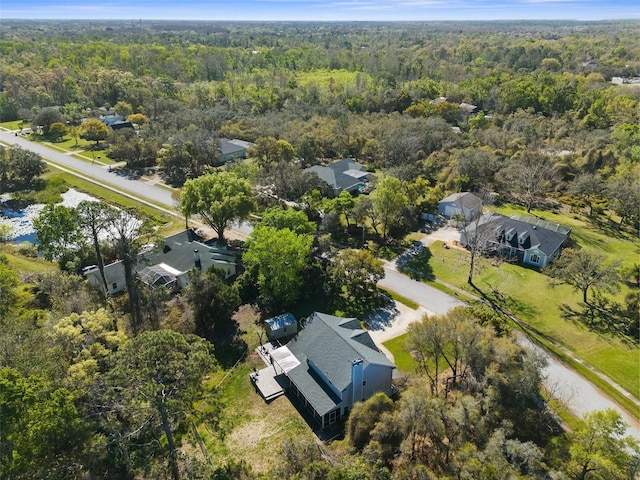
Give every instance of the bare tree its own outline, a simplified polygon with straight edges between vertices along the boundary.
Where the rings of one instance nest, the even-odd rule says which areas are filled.
[[[512,194],[526,205],[529,214],[536,199],[540,196],[545,194],[549,190],[553,176],[553,164],[548,156],[540,153],[530,152],[523,153],[514,155],[510,161],[510,165],[503,170],[506,182],[511,186]]]
[[[487,216],[482,213],[486,205],[490,204],[490,196],[486,193],[481,193],[476,195],[482,200],[482,205],[480,209],[480,213],[470,220],[466,220],[461,232],[461,244],[465,246],[469,253],[469,266],[467,283],[473,286],[473,276],[478,270],[478,256],[487,250],[488,245],[492,232],[488,229],[481,228],[483,223],[487,220]]]
[[[131,214],[125,211],[120,210],[116,210],[117,213],[111,218],[110,225],[110,230],[113,236],[115,246],[118,256],[122,263],[124,271],[125,281],[129,299],[131,326],[134,333],[137,333],[141,323],[142,316],[139,296],[135,278],[135,270],[141,246],[140,238],[148,229],[146,224],[139,221]]]
[[[88,201],[82,201],[76,209],[79,216],[81,227],[88,233],[92,240],[96,256],[97,263],[106,295],[108,295],[109,291],[104,269],[104,263],[101,252],[100,243],[100,234],[106,231],[109,225],[118,214],[117,210],[108,204],[102,202]]]

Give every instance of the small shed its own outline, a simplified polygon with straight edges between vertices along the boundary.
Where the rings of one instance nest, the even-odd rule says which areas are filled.
[[[266,330],[268,338],[274,340],[288,336],[297,333],[297,321],[293,314],[289,313],[285,313],[265,320]]]

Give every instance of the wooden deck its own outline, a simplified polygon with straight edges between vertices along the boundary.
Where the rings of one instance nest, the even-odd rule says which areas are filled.
[[[250,374],[250,378],[254,386],[267,403],[268,402],[284,394],[287,380],[285,375],[271,363],[270,351],[275,347],[270,344],[266,344],[257,348],[256,351],[263,360],[267,366],[261,370],[257,370]]]

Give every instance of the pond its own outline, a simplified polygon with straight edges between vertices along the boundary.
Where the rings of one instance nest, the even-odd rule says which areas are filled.
[[[15,210],[8,207],[7,203],[10,199],[10,194],[0,195],[0,223],[8,224],[11,228],[11,235],[8,243],[20,244],[26,241],[36,245],[36,235],[32,220],[37,217],[42,211],[45,205],[43,204],[33,204],[19,210]],[[62,194],[63,201],[59,204],[69,207],[77,207],[81,201],[99,201],[91,196],[73,189],[69,189],[68,191]]]

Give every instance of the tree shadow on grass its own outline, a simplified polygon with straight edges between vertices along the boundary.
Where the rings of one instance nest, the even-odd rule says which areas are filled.
[[[415,255],[411,255],[410,251],[408,251],[399,256],[397,263],[403,273],[405,273],[414,279],[418,279],[435,280],[435,275],[432,267],[430,263],[433,256],[431,250],[427,247]]]
[[[531,318],[539,313],[538,309],[521,301],[510,295],[505,294],[487,283],[487,289],[482,289],[474,284],[472,286],[482,299],[489,303],[493,308],[518,317]]]
[[[640,343],[638,336],[638,318],[629,315],[629,312],[620,305],[601,296],[597,296],[594,303],[581,303],[577,309],[565,304],[560,305],[561,315],[563,319],[570,321],[604,337],[614,337],[631,346],[638,346]]]
[[[210,335],[207,335],[207,339],[214,345],[215,351],[215,356],[222,368],[227,369],[233,367],[243,353],[244,353],[248,346],[242,336],[245,332],[239,328],[238,322],[232,320],[214,328]]]

